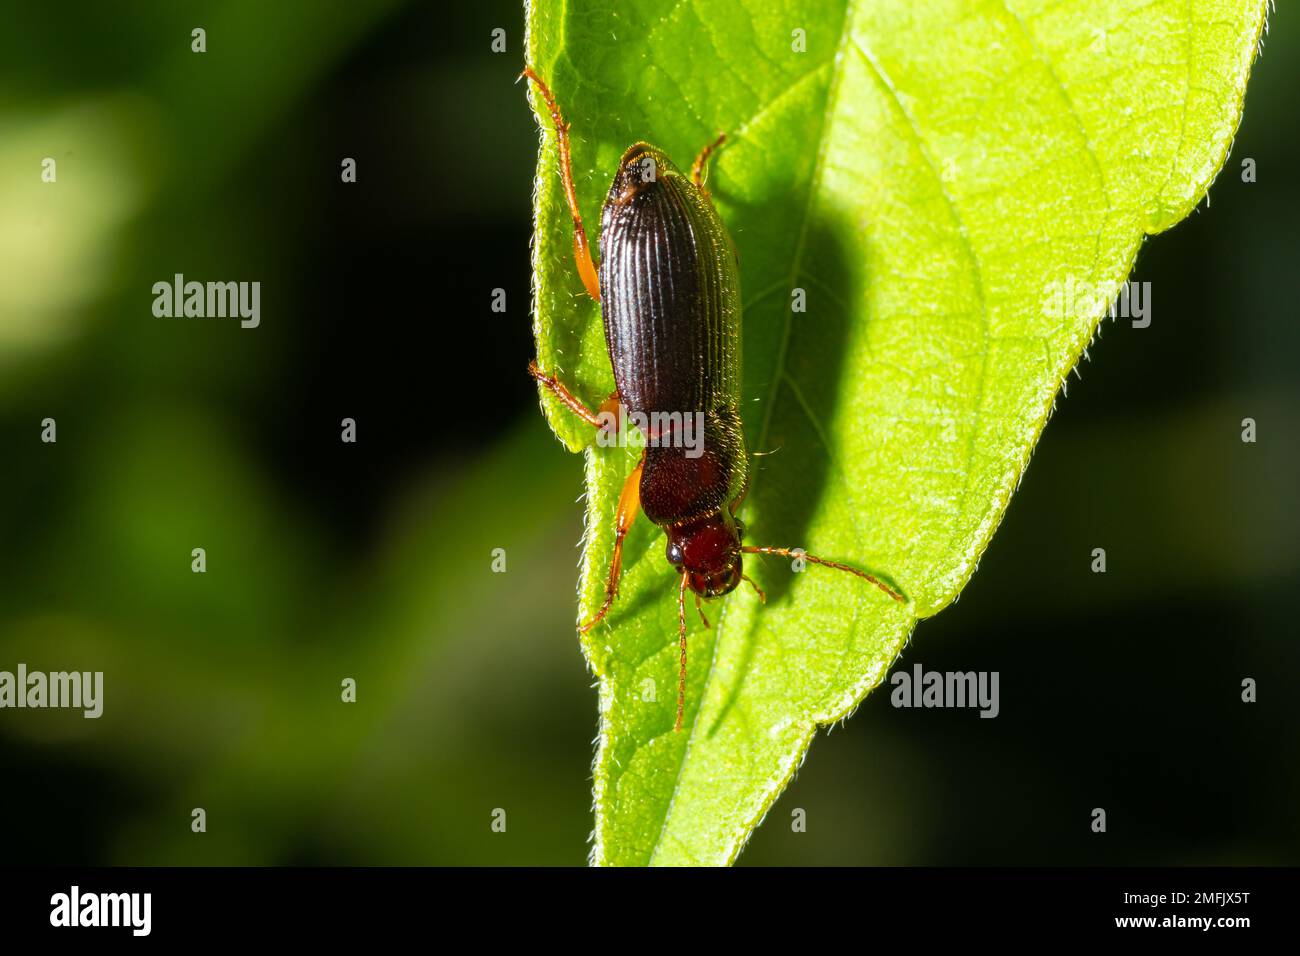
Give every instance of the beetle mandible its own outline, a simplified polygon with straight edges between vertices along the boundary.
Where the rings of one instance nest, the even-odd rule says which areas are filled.
[[[532,80],[546,105],[557,133],[560,174],[574,229],[574,258],[587,293],[599,302],[616,388],[601,410],[620,404],[643,421],[668,422],[648,436],[641,460],[626,479],[618,504],[615,539],[603,606],[579,631],[585,633],[606,617],[618,592],[624,538],[640,510],[667,534],[666,558],[678,572],[679,674],[675,731],[681,730],[684,710],[687,644],[685,603],[688,589],[707,628],[699,601],[728,594],[745,579],[765,602],[764,592],[743,572],[743,553],[785,556],[848,572],[868,581],[898,603],[906,600],[899,591],[863,570],[793,549],[742,544],[745,528],[736,514],[749,487],[748,455],[740,417],[741,315],[737,260],[733,245],[703,183],[704,165],[726,138],[722,134],[697,155],[688,180],[660,149],[640,141],[623,154],[602,208],[599,237],[600,265],[594,263],[580,214],[572,171],[567,125],[549,87],[530,66],[520,76]],[[529,373],[579,417],[598,429],[608,427],[609,417],[593,411],[556,377],[542,371],[534,360]],[[702,445],[694,455],[675,430],[702,416]]]

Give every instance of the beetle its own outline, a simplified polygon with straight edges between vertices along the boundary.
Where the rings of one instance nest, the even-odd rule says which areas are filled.
[[[557,136],[559,171],[573,223],[573,249],[577,270],[588,294],[600,305],[616,389],[596,413],[556,377],[530,362],[529,373],[576,415],[597,429],[609,428],[611,409],[620,405],[643,420],[668,424],[650,428],[641,460],[626,478],[618,503],[614,546],[601,610],[578,628],[585,634],[605,618],[617,596],[624,540],[639,510],[666,533],[666,558],[678,573],[679,674],[675,731],[682,729],[687,661],[686,597],[688,589],[707,628],[700,600],[722,597],[747,580],[764,602],[767,596],[743,571],[743,554],[791,556],[862,577],[898,603],[906,600],[898,590],[866,571],[790,548],[744,545],[745,526],[737,515],[749,485],[748,454],[739,411],[741,396],[741,309],[737,253],[702,181],[709,157],[726,139],[722,134],[699,152],[687,178],[660,148],[638,141],[624,152],[602,207],[599,236],[600,264],[596,266],[581,218],[571,166],[569,128],[549,87],[530,66],[520,76],[533,82],[551,116]],[[702,446],[694,456],[682,440],[687,414],[703,421]]]

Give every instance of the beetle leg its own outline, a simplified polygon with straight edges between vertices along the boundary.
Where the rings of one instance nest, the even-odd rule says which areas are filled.
[[[726,139],[726,134],[720,134],[715,140],[702,149],[693,162],[691,174],[695,186],[707,197],[708,193],[704,186],[703,179],[706,164],[710,156]]]
[[[685,619],[685,597],[689,575],[683,571],[679,589],[679,669],[678,696],[674,732],[680,732],[682,727],[684,707],[687,659],[687,635]]]
[[[599,611],[593,619],[581,625],[579,629],[581,633],[587,633],[606,616],[617,594],[619,580],[621,573],[622,552],[624,539],[640,510],[640,482],[644,464],[644,453],[642,459],[629,475],[622,490],[617,511],[615,544],[607,579],[605,600]]]
[[[599,405],[598,416],[601,420],[601,427],[607,427],[611,421],[616,429],[620,421],[620,412],[621,400],[616,389]]]
[[[712,203],[710,193],[704,186],[704,176],[708,160],[713,152],[719,148],[725,141],[727,137],[725,133],[719,135],[715,140],[702,149],[693,162],[691,174],[693,183],[707,201]],[[733,256],[738,266],[740,261],[739,252],[730,233],[726,233],[726,237]]]
[[[592,411],[561,382],[557,378],[544,374],[534,360],[529,362],[529,373],[542,385],[554,394],[564,405],[590,425],[599,429],[605,427],[608,421],[599,414]],[[606,406],[602,404],[602,412]]]
[[[598,277],[580,213],[572,171],[570,145],[568,136],[569,126],[564,120],[555,98],[546,84],[529,65],[520,75],[531,80],[536,86],[547,106],[556,129],[561,176],[574,227],[574,255],[579,274],[588,293],[598,303],[601,299]]]
[[[794,549],[754,546],[742,546],[741,551],[745,553],[773,555],[800,558],[816,564],[840,570],[849,572],[868,581],[897,602],[904,603],[906,599],[898,592],[872,575],[854,567],[814,556],[800,550],[798,554],[794,554]]]

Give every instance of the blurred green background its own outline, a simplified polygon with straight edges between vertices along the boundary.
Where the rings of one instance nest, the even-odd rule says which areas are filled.
[[[586,860],[596,698],[573,631],[583,469],[546,431],[530,380],[529,235],[537,130],[515,78],[522,64],[522,8],[515,4],[291,3],[6,4],[0,70],[0,669],[104,670],[105,713],[0,710],[0,862],[152,864],[580,864]],[[1207,208],[1143,249],[1134,279],[1153,283],[1152,327],[1107,322],[1054,416],[1004,523],[960,603],[920,625],[902,660],[932,669],[1001,671],[1001,715],[892,709],[883,692],[811,748],[810,758],[741,859],[744,864],[1300,863],[1300,663],[1294,610],[1300,563],[1297,241],[1297,33],[1275,15],[1232,155]],[[151,286],[180,272],[190,278],[262,281],[262,327],[243,331],[235,320],[155,319]],[[1259,680],[1259,703],[1240,703],[1241,678]],[[339,183],[341,158],[357,159],[358,184]],[[1095,806],[1110,814],[1105,837],[1087,828]],[[1092,548],[1107,549],[1108,574],[1089,573]],[[39,182],[44,156],[58,160],[58,184]],[[357,419],[357,444],[338,440],[342,417]],[[206,808],[208,833],[191,833],[191,808]],[[357,703],[339,702],[343,677],[358,681]],[[57,419],[57,444],[39,441],[43,418]],[[1258,443],[1239,440],[1245,416],[1258,420]],[[193,547],[206,548],[207,573],[190,572]],[[193,27],[207,30],[207,53],[190,52]],[[1240,182],[1243,158],[1256,159],[1258,182]],[[506,289],[507,313],[490,311],[492,289]],[[506,29],[507,53],[490,51],[493,28]],[[493,548],[506,549],[507,573],[491,572]],[[791,832],[793,809],[807,811],[807,833]],[[490,829],[494,809],[506,810],[506,833]]]

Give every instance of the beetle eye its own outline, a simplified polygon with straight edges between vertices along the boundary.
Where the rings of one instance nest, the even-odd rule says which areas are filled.
[[[669,563],[678,568],[682,566],[684,559],[683,551],[680,545],[674,541],[669,540],[666,549],[666,556]]]

